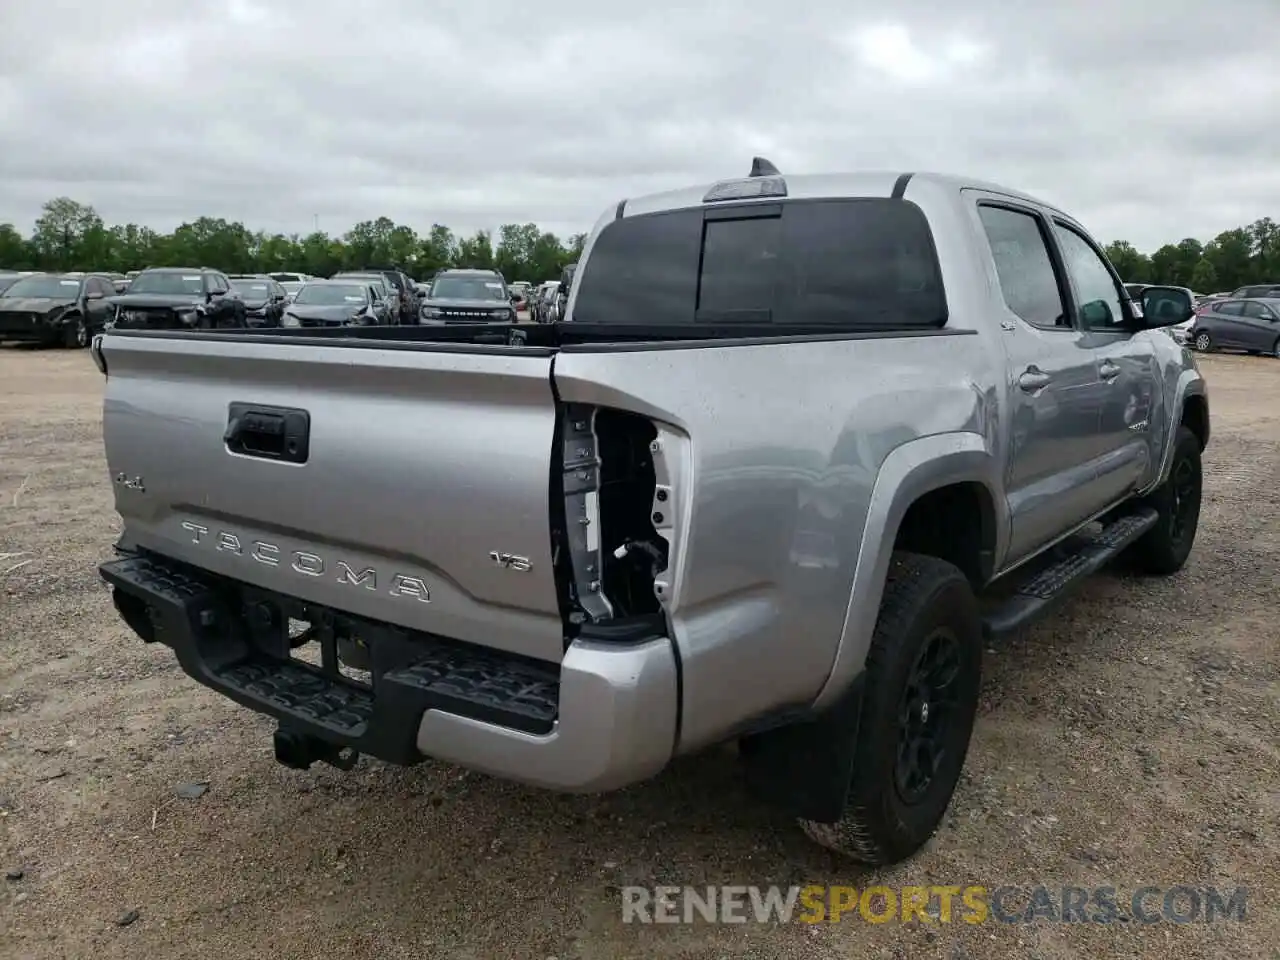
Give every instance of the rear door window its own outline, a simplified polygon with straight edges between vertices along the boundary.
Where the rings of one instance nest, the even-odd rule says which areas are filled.
[[[1213,312],[1224,315],[1234,316],[1238,316],[1242,314],[1243,306],[1243,301],[1229,301],[1218,305],[1214,308]]]
[[[855,331],[940,327],[947,321],[947,305],[932,236],[925,216],[914,204],[887,197],[701,207],[626,218],[612,222],[600,232],[582,269],[573,316],[575,322],[647,326],[663,324],[755,324],[779,326],[816,326]]]

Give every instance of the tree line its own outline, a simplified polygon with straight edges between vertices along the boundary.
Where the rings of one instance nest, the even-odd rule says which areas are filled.
[[[433,224],[425,235],[385,217],[360,222],[338,238],[318,230],[308,234],[268,234],[222,218],[200,217],[166,234],[135,224],[107,226],[93,207],[62,196],[45,204],[30,236],[24,236],[14,225],[0,222],[0,269],[131,271],[151,266],[213,266],[231,273],[299,272],[326,277],[340,270],[395,264],[420,280],[445,267],[496,268],[507,278],[536,282],[558,278],[563,267],[579,258],[585,238],[584,233],[563,240],[532,223],[502,225],[495,236],[486,230],[461,238],[444,225]],[[1249,283],[1280,282],[1280,225],[1268,217],[1221,233],[1206,243],[1190,237],[1164,246],[1147,256],[1127,241],[1113,241],[1104,249],[1125,281],[1185,286],[1202,293],[1230,290]]]
[[[586,235],[582,234],[563,240],[532,223],[503,225],[494,236],[486,230],[461,238],[445,225],[433,224],[425,236],[386,217],[360,222],[338,238],[321,231],[287,235],[253,231],[240,222],[202,216],[166,234],[134,223],[108,226],[93,207],[62,196],[45,203],[30,235],[25,237],[12,223],[0,223],[0,269],[18,270],[127,272],[153,266],[209,266],[231,273],[297,272],[327,277],[341,270],[395,265],[420,280],[445,267],[491,268],[500,270],[508,280],[557,280],[565,266],[579,258]]]

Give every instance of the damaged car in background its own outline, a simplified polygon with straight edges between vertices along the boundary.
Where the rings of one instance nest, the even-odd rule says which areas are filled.
[[[367,278],[345,278],[347,279],[312,280],[304,284],[284,311],[281,323],[282,327],[334,327],[358,325],[391,325],[397,318],[393,317],[394,304],[382,295],[382,289]]]
[[[247,324],[252,327],[278,327],[288,298],[284,287],[267,275],[233,275],[229,277],[233,289],[244,303]]]
[[[113,280],[106,274],[35,274],[17,278],[0,293],[0,342],[23,342],[79,348],[87,346],[94,334],[103,330],[111,316],[110,298],[115,295]]]
[[[144,270],[133,279],[127,293],[112,297],[113,313],[108,325],[114,329],[149,329],[190,330],[243,329],[248,326],[246,305],[223,272],[203,268],[164,267]]]

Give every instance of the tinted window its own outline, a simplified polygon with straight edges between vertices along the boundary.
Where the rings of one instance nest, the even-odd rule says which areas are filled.
[[[1004,300],[1011,311],[1028,323],[1043,328],[1071,329],[1072,325],[1067,316],[1056,274],[1038,217],[1029,213],[981,204],[979,211],[994,260]]]
[[[777,281],[777,266],[782,246],[782,220],[780,216],[741,220],[711,220],[705,222],[702,246],[702,267],[696,304],[698,315],[713,319],[770,319]]]
[[[947,316],[945,294],[927,220],[916,206],[892,198],[785,202],[725,209],[717,206],[626,218],[607,225],[597,238],[582,272],[573,317],[576,322],[634,324],[759,321],[791,325],[832,325],[855,330],[942,326]]]
[[[1243,306],[1242,302],[1238,301],[1231,301],[1216,305],[1213,312],[1224,315],[1237,316],[1241,315]]]
[[[104,297],[113,296],[115,292],[113,284],[100,278],[92,278],[87,281],[88,292],[95,292]]]
[[[1119,288],[1104,259],[1080,233],[1064,224],[1055,222],[1055,229],[1068,273],[1076,292],[1081,327],[1087,329],[1105,329],[1123,324],[1125,320]],[[1176,309],[1169,300],[1160,300],[1160,309]]]

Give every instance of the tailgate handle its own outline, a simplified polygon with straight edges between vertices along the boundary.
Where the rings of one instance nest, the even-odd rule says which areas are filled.
[[[228,424],[224,434],[224,442],[229,452],[244,456],[299,464],[307,462],[309,454],[309,414],[303,410],[288,408],[252,405],[243,403],[232,403],[229,407]]]

